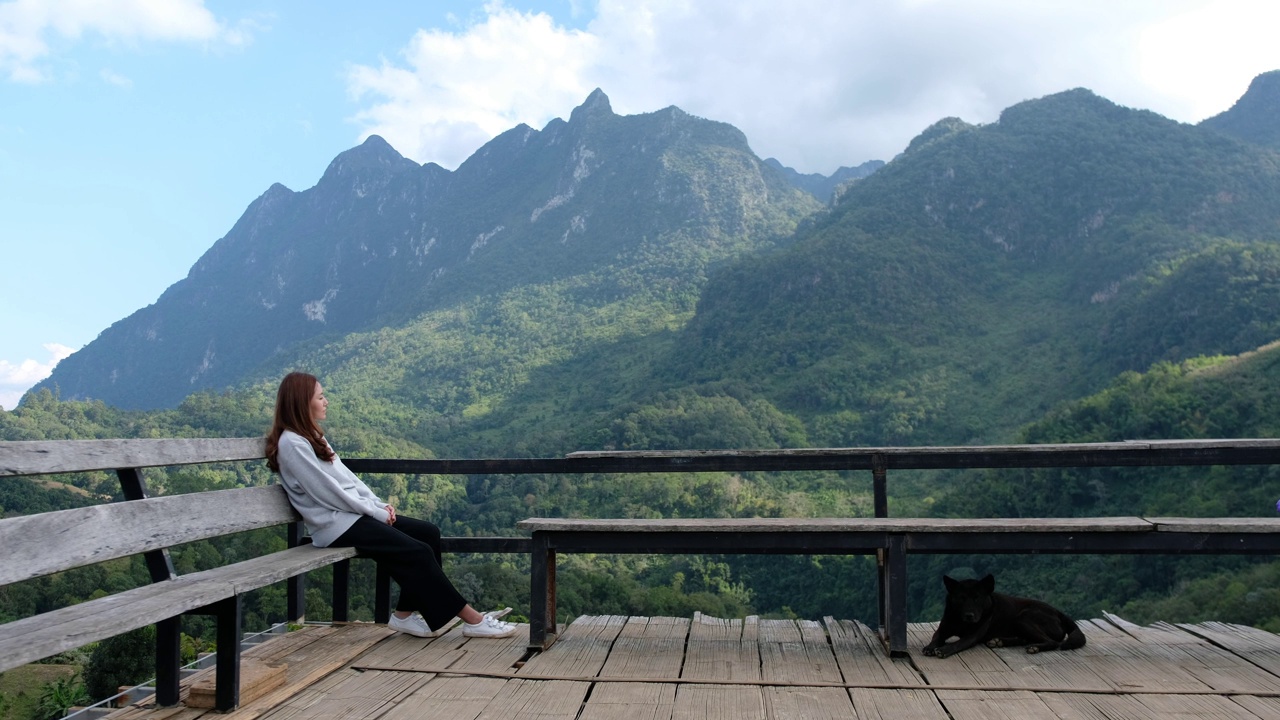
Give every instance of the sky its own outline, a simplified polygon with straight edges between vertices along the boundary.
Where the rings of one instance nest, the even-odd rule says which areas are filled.
[[[298,192],[315,185],[334,156],[377,133],[408,158],[454,169],[489,139],[521,123],[540,129],[602,88],[618,115],[647,113],[671,106],[741,128],[756,154],[810,174],[895,157],[917,133],[945,116],[986,124],[1017,102],[1083,86],[1123,106],[1146,109],[1191,124],[1230,108],[1257,74],[1280,68],[1280,4],[1271,0],[841,0],[377,0],[0,0],[0,408],[13,409],[24,391],[115,322],[154,302],[230,229],[251,202],[277,181]]]

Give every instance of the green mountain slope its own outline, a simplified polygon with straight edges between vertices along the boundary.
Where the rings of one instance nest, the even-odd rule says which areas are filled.
[[[1275,149],[1280,147],[1280,123],[1276,122],[1280,114],[1280,70],[1275,70],[1255,77],[1246,92],[1230,109],[1200,122],[1201,126],[1213,129],[1249,142]]]
[[[755,389],[783,411],[804,418],[812,444],[933,444],[1003,440],[1048,407],[1100,387],[1118,372],[1197,355],[1241,352],[1280,336],[1277,239],[1280,219],[1280,157],[1202,130],[1123,108],[1079,89],[1012,107],[993,125],[978,128],[947,120],[922,134],[903,155],[850,190],[833,213],[775,255],[743,260],[714,277],[681,341],[686,348],[677,372],[694,383],[730,377]]]

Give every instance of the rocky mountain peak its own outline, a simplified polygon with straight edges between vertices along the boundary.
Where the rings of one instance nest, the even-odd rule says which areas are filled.
[[[577,123],[593,117],[614,115],[607,94],[597,87],[587,98],[583,104],[573,110],[570,117],[570,123]]]
[[[418,168],[418,164],[404,157],[380,136],[371,134],[362,144],[339,154],[329,165],[320,181],[321,185],[336,179],[353,176],[367,176],[370,172],[389,175]]]

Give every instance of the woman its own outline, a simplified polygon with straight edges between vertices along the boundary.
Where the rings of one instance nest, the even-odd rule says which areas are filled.
[[[278,389],[273,425],[267,437],[267,465],[279,474],[293,507],[301,514],[316,547],[353,547],[385,568],[401,588],[397,609],[387,625],[395,630],[420,637],[434,637],[445,631],[455,616],[464,621],[463,636],[479,638],[504,638],[516,633],[516,626],[500,620],[510,609],[482,614],[470,607],[442,572],[439,528],[432,523],[398,515],[345,466],[325,438],[319,423],[326,418],[328,402],[316,377],[296,371],[285,376]]]

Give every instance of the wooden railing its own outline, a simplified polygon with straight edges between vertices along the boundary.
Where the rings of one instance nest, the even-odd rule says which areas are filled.
[[[1280,464],[1280,439],[1221,439],[1177,441],[1133,441],[1089,444],[799,449],[781,450],[634,452],[576,452],[561,458],[453,459],[413,459],[343,458],[348,467],[359,473],[447,474],[600,474],[830,470],[870,472],[875,518],[888,518],[888,474],[890,470],[997,468],[1265,465]],[[1155,552],[1168,547],[1207,552],[1276,552],[1275,534],[1265,522],[1247,531],[1235,528],[1236,535],[1185,536],[1176,543],[1148,539],[1130,548],[1119,533],[1082,542],[1067,535],[1029,534],[1008,545],[1013,535],[994,521],[984,532],[979,519],[971,520],[961,535],[943,521],[918,520],[901,526],[912,531],[872,538],[863,527],[855,542],[825,540],[814,548],[842,547],[875,552],[880,557],[881,629],[892,649],[901,643],[887,618],[904,617],[905,574],[898,573],[891,559],[911,550],[923,552],[989,552],[996,539],[1006,543],[999,552]],[[261,438],[173,439],[0,442],[0,478],[101,470],[115,471],[127,501],[148,500],[142,470],[154,467],[261,460],[265,449]],[[531,537],[496,537],[488,538],[444,538],[444,551],[531,553]],[[732,553],[735,545],[722,537],[700,545],[695,535],[685,535],[664,545],[685,552]],[[164,547],[140,548],[157,583],[173,577]],[[535,559],[532,588],[547,587],[545,552],[555,550],[543,541]],[[303,592],[301,576],[290,577],[289,617],[301,617]],[[390,592],[383,577],[379,584],[377,620],[386,621]],[[620,552],[643,552],[645,538],[631,538],[609,545]],[[291,519],[290,546],[303,542],[296,516]],[[72,567],[79,563],[64,557],[43,568]],[[779,552],[805,552],[805,546],[793,543]],[[338,604],[343,596],[335,586],[335,617],[342,617]],[[750,552],[769,552],[768,547],[753,547]],[[1179,543],[1199,543],[1199,549]]]

